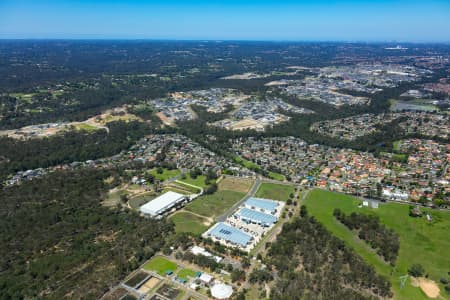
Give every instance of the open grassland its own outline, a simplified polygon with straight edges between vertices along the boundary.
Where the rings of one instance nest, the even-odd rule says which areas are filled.
[[[184,189],[179,188],[176,186],[167,186],[163,188],[163,191],[164,193],[170,191],[185,195],[189,195],[192,194],[192,193]]]
[[[186,178],[178,180],[182,182],[183,182],[200,187],[205,188],[207,185],[205,183],[206,176],[204,175],[200,175],[195,178],[196,179],[192,178],[191,177],[189,174],[186,174]],[[215,181],[211,181],[212,184]]]
[[[175,230],[177,233],[182,232],[187,232],[195,234],[200,234],[206,231],[206,230],[210,224],[209,220],[206,218],[198,216],[186,211],[181,211],[172,215],[169,219],[173,221],[175,225]]]
[[[156,168],[151,170],[147,172],[152,175],[157,179],[161,181],[165,181],[166,180],[174,177],[180,174],[181,172],[181,171],[177,169],[169,170],[165,168],[162,169],[163,172],[161,174],[157,172],[157,170]]]
[[[220,181],[218,185],[218,189],[221,190],[230,190],[239,192],[246,193],[249,191],[252,186],[254,182],[254,180],[247,178],[226,177]]]
[[[76,130],[81,130],[87,132],[92,132],[97,130],[101,130],[102,128],[85,123],[77,123],[73,125]]]
[[[357,208],[362,201],[354,197],[321,190],[313,190],[308,195],[305,201],[309,213],[315,217],[335,235],[344,241],[380,273],[390,279],[396,299],[427,299],[424,293],[418,288],[412,286],[409,279],[403,289],[400,288],[400,276],[407,274],[407,270],[412,264],[417,263],[421,264],[431,279],[438,283],[441,278],[447,278],[450,270],[450,259],[447,254],[450,247],[450,241],[448,233],[450,226],[450,212],[425,209],[420,210],[429,212],[434,221],[427,222],[425,217],[419,218],[410,217],[408,205],[393,203],[384,203],[377,209],[365,208]],[[400,249],[395,268],[383,261],[365,242],[361,240],[350,230],[334,218],[333,213],[334,208],[339,208],[347,214],[354,212],[360,212],[377,215],[383,224],[392,229],[400,235]],[[448,295],[440,284],[440,294],[443,299],[450,299]]]
[[[15,97],[15,98],[23,101],[29,103],[33,102],[32,101],[33,96],[37,95],[35,94],[37,93],[11,93],[10,96]]]
[[[285,201],[289,199],[290,194],[295,192],[294,186],[290,185],[279,184],[269,183],[262,183],[255,195],[257,197],[277,200],[281,201]]]
[[[169,260],[163,257],[159,256],[155,256],[143,266],[144,269],[150,271],[154,271],[156,272],[160,275],[164,275],[167,270],[170,270],[174,272],[176,271],[177,267],[176,263]]]
[[[131,198],[128,203],[129,203],[130,207],[137,210],[143,205],[153,199],[157,197],[157,195],[156,194],[152,192],[148,192],[135,197]]]
[[[175,187],[173,188],[184,190],[189,193],[194,194],[200,193],[200,189],[193,186],[184,182],[178,181],[178,180],[169,184],[170,187]]]
[[[204,195],[199,197],[190,203],[185,207],[186,210],[208,217],[214,217],[223,214],[226,210],[230,208],[237,202],[245,196],[245,193],[226,190],[218,191],[211,195]]]

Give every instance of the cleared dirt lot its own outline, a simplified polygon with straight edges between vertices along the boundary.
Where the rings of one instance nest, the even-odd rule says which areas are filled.
[[[140,293],[145,294],[149,291],[153,289],[155,287],[160,283],[160,279],[159,279],[155,277],[152,277],[144,283],[138,290]]]

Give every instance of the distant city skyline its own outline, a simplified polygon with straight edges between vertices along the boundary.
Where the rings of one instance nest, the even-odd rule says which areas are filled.
[[[264,0],[238,1],[234,0],[224,1],[181,1],[95,0],[61,1],[51,0],[0,0],[0,38],[97,39],[167,39],[190,40],[260,40],[283,41],[350,41],[373,42],[450,42],[450,1],[436,0],[423,1],[389,0],[373,1],[284,1]]]

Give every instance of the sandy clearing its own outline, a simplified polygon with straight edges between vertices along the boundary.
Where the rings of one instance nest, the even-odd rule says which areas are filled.
[[[432,280],[423,277],[417,278],[412,277],[411,280],[411,285],[415,286],[416,287],[420,287],[425,294],[430,298],[436,298],[440,295],[440,290],[437,284]]]

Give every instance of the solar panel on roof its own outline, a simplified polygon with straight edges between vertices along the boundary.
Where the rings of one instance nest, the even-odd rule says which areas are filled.
[[[275,216],[257,211],[251,209],[245,208],[243,208],[237,212],[237,215],[244,219],[249,220],[256,223],[269,225],[274,223],[278,220]]]
[[[210,230],[209,234],[217,238],[225,240],[232,243],[241,245],[243,247],[247,245],[252,238],[251,236],[240,230],[224,223],[217,223],[215,227],[214,227]]]
[[[278,205],[279,204],[275,201],[267,199],[251,197],[250,198],[246,200],[245,204],[251,206],[251,207],[255,207],[261,209],[267,210],[273,212],[274,212]]]

